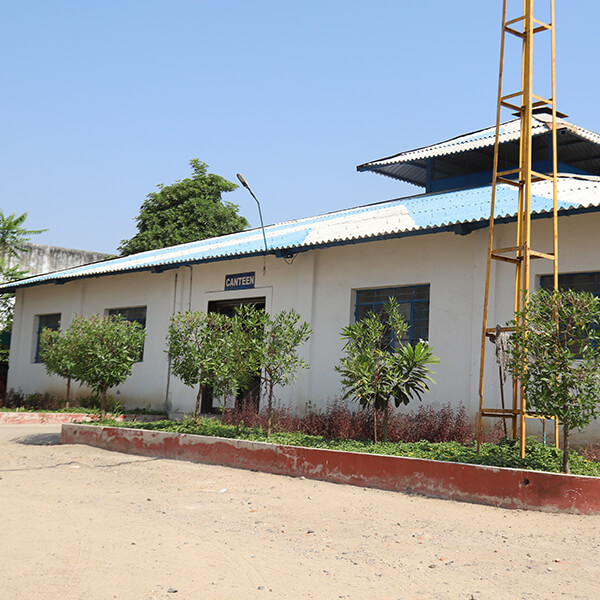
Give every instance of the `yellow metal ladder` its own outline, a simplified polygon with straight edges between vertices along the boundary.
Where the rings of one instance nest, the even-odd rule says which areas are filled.
[[[508,408],[487,407],[484,397],[484,372],[487,340],[496,334],[496,325],[488,323],[488,312],[491,284],[491,270],[492,260],[502,264],[513,265],[515,270],[514,301],[515,314],[520,312],[529,298],[530,288],[530,261],[536,259],[550,260],[553,264],[554,288],[558,288],[558,229],[557,206],[557,128],[555,54],[555,13],[554,0],[544,0],[550,3],[550,22],[543,22],[534,18],[534,0],[523,0],[523,15],[507,20],[507,0],[503,0],[501,45],[491,202],[481,345],[481,354],[479,380],[478,450],[481,443],[484,417],[510,419],[512,438],[519,436],[521,457],[525,456],[526,417],[547,419],[542,415],[527,412],[526,402],[520,382],[514,378],[512,384],[512,405]],[[553,247],[551,252],[538,251],[531,248],[531,213],[532,183],[549,179],[553,185]],[[496,247],[494,233],[496,195],[499,183],[518,188],[518,200],[515,244],[509,247]],[[551,115],[550,127],[552,142],[552,175],[537,172],[532,169],[532,126],[535,110],[544,107]],[[499,145],[502,109],[510,109],[520,116],[520,127],[519,164],[517,169],[499,170]],[[534,36],[549,32],[551,36],[551,98],[546,98],[533,93],[534,57]],[[503,94],[504,63],[507,35],[522,39],[521,89],[507,94]],[[555,440],[558,441],[558,422],[554,418]],[[510,331],[510,327],[502,327],[501,331]]]

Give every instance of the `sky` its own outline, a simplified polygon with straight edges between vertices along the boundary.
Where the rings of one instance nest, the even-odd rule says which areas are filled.
[[[115,253],[120,242],[136,234],[134,219],[148,193],[191,175],[189,161],[195,157],[208,164],[210,171],[237,183],[236,174],[241,172],[261,202],[265,225],[419,193],[422,189],[375,174],[355,171],[359,164],[484,128],[495,123],[502,0],[398,0],[373,3],[332,0],[102,0],[0,0],[0,144],[1,208],[5,214],[28,212],[27,228],[48,230],[31,241],[65,247]],[[599,132],[597,59],[600,52],[600,3],[595,0],[557,1],[556,19],[558,108],[580,126]],[[245,188],[224,195],[255,226],[260,225],[256,204]],[[520,67],[517,47],[507,48],[507,82]],[[546,94],[548,66],[540,61],[535,90]],[[541,40],[536,56],[545,57],[547,41]],[[542,19],[549,0],[537,0]],[[523,2],[510,0],[517,12]]]

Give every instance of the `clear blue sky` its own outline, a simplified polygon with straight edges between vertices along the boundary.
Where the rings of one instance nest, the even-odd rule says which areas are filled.
[[[261,201],[266,224],[408,195],[420,190],[374,174],[356,172],[355,165],[494,124],[499,55],[501,0],[441,0],[360,2],[356,1],[206,0],[104,0],[100,2],[29,0],[3,0],[0,21],[0,42],[2,93],[0,97],[2,209],[6,213],[27,211],[29,228],[49,228],[35,242],[114,253],[120,241],[135,234],[134,219],[144,198],[160,183],[168,184],[190,175],[189,160],[196,157],[209,164],[210,171],[235,181],[235,174],[241,171]],[[558,107],[582,126],[599,132],[597,57],[600,53],[600,2],[589,0],[557,1]],[[224,196],[237,205],[254,226],[259,224],[255,203],[243,188]]]

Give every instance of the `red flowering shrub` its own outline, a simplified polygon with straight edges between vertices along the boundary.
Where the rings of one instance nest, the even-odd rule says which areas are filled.
[[[589,444],[579,450],[579,452],[583,457],[585,459],[589,461],[596,462],[600,462],[600,444],[596,443],[597,444]]]
[[[298,431],[310,435],[322,436],[328,439],[344,439],[359,440],[372,439],[373,419],[378,418],[378,429],[383,427],[383,418],[380,413],[374,414],[372,410],[363,408],[352,410],[352,406],[338,398],[329,402],[324,410],[309,409],[303,417],[293,415],[289,409],[280,405],[274,406],[272,415],[274,431]],[[454,410],[449,403],[438,409],[428,406],[421,406],[415,411],[405,414],[390,411],[388,422],[388,442],[414,442],[424,440],[432,442],[456,441],[463,444],[473,441],[476,437],[476,430],[467,415],[463,404]],[[223,423],[236,425],[243,424],[250,427],[266,428],[267,416],[265,411],[256,411],[255,403],[242,401],[234,408],[225,410],[223,414]],[[497,427],[485,436],[485,441],[501,440],[502,428]]]

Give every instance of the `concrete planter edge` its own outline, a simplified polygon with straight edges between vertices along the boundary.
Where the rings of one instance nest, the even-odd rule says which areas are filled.
[[[192,461],[345,484],[417,494],[438,498],[455,500],[515,509],[584,514],[600,514],[600,478],[438,461],[424,459],[350,452],[281,445],[261,442],[158,431],[66,423],[62,425],[61,440],[63,444],[84,444],[118,452]]]

